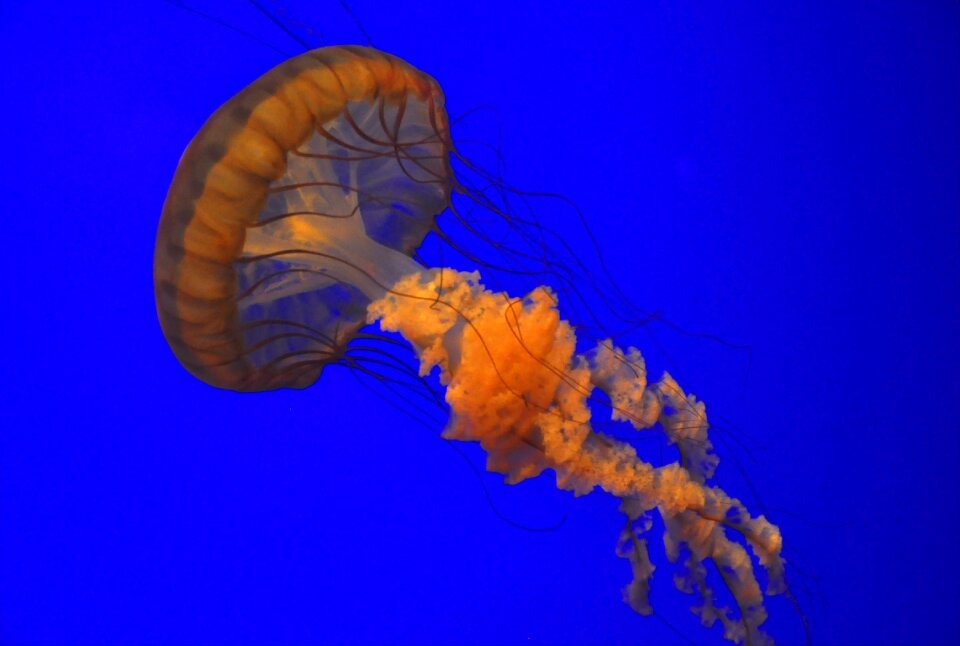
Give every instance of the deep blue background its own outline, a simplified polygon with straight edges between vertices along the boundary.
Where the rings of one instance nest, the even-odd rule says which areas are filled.
[[[155,318],[151,277],[154,232],[165,193],[183,148],[213,109],[285,57],[239,34],[160,1],[136,3],[4,2],[0,7],[3,275],[0,435],[0,641],[23,643],[686,643],[655,618],[636,617],[619,599],[629,566],[612,553],[622,521],[611,498],[557,493],[549,476],[511,488],[485,474],[489,492],[504,515],[532,526],[568,520],[557,532],[524,533],[495,517],[471,469],[434,433],[411,423],[336,369],[307,391],[243,396],[206,387],[182,369],[166,346]],[[453,115],[483,103],[498,107],[509,179],[525,189],[561,191],[587,212],[608,262],[636,302],[686,327],[752,346],[752,355],[657,327],[636,339],[642,350],[654,334],[684,386],[706,399],[711,417],[732,420],[749,440],[721,447],[720,478],[731,493],[757,503],[734,465],[742,465],[785,537],[795,589],[818,643],[944,643],[960,641],[957,472],[960,453],[960,6],[955,2],[689,3],[639,2],[613,6],[516,0],[443,3],[354,1],[351,5],[377,46],[409,60],[441,81]],[[654,577],[654,606],[697,644],[719,642],[719,631],[699,628],[664,564]],[[298,48],[247,3],[198,1],[192,5],[293,54]],[[320,30],[324,44],[362,41],[337,1],[289,3],[292,16]],[[771,601],[769,631],[785,644],[802,640],[801,624],[785,600]]]

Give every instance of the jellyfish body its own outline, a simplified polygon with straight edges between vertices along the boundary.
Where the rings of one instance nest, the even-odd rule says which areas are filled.
[[[626,520],[616,552],[631,562],[634,580],[624,589],[624,600],[641,615],[652,612],[647,595],[653,571],[644,536],[654,510],[662,517],[667,558],[679,564],[676,587],[699,598],[693,609],[707,626],[720,619],[728,640],[763,644],[764,598],[753,565],[755,561],[767,571],[767,595],[785,591],[779,529],[710,483],[718,461],[709,438],[704,406],[666,374],[651,384],[640,352],[604,337],[579,354],[575,327],[560,317],[557,293],[540,286],[521,298],[483,288],[479,274],[424,267],[413,256],[456,190],[463,190],[450,169],[451,145],[442,91],[433,79],[394,57],[369,48],[335,47],[312,51],[283,63],[226,103],[208,121],[184,153],[164,206],[155,252],[155,286],[158,314],[167,339],[183,366],[208,384],[241,391],[308,386],[336,359],[361,327],[372,322],[405,338],[418,354],[420,375],[438,372],[449,414],[445,438],[479,442],[488,454],[487,467],[515,483],[553,469],[559,487],[581,495],[600,489],[619,498]],[[680,462],[657,466],[644,462],[630,445],[595,430],[596,391],[606,394],[611,417],[641,431],[658,425],[679,452]],[[718,607],[705,571],[714,566],[737,608]]]
[[[417,248],[448,201],[449,179],[447,126],[441,89],[433,79],[395,57],[368,48],[332,47],[306,53],[281,64],[239,93],[213,114],[184,152],[164,206],[155,247],[154,276],[157,310],[165,336],[183,366],[210,385],[239,391],[308,386],[365,321],[367,304],[404,275],[420,269],[410,254]]]

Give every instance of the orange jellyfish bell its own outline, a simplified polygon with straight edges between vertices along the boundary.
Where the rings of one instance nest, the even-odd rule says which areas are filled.
[[[193,374],[214,387],[245,391],[308,387],[366,321],[366,307],[401,277],[420,268],[411,257],[450,200],[449,137],[443,94],[435,80],[394,56],[365,47],[327,47],[302,54],[275,67],[217,109],[190,143],[179,164],[164,205],[155,247],[154,278],[157,309],[163,332],[180,362]]]

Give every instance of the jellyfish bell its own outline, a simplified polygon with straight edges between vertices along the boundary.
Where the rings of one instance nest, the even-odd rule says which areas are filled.
[[[166,339],[182,364],[198,378],[216,387],[247,391],[308,387],[366,321],[366,306],[400,278],[421,268],[411,256],[432,228],[435,215],[447,208],[450,188],[449,140],[443,94],[435,80],[396,57],[364,47],[328,47],[304,53],[279,65],[224,104],[208,120],[184,152],[163,207],[154,256],[154,276],[157,311]]]
[[[619,498],[626,520],[615,553],[630,561],[634,579],[623,589],[624,600],[639,614],[650,614],[649,591],[654,572],[645,537],[655,512],[662,518],[667,558],[677,565],[676,587],[697,597],[693,610],[707,627],[719,621],[730,641],[760,644],[769,640],[760,628],[766,619],[765,596],[785,592],[781,534],[777,527],[710,482],[717,467],[704,405],[666,373],[650,381],[641,351],[621,345],[614,336],[583,337],[586,326],[572,324],[561,315],[560,303],[584,301],[574,272],[556,259],[564,254],[547,243],[551,233],[536,220],[510,217],[488,195],[508,188],[498,178],[464,162],[481,180],[478,188],[454,176],[450,159],[462,160],[450,136],[442,91],[435,80],[396,57],[364,47],[330,47],[308,52],[282,63],[230,100],[208,120],[183,155],[164,206],[155,249],[155,291],[160,322],[168,342],[183,366],[211,386],[243,391],[304,387],[316,381],[325,366],[336,363],[367,323],[401,336],[416,352],[420,377],[437,374],[449,419],[443,432],[448,439],[479,442],[487,454],[487,468],[514,484],[553,470],[558,487],[582,495],[599,489]],[[467,260],[476,256],[441,231],[435,217],[444,211],[501,254],[500,270],[555,280],[554,287],[535,286],[522,296],[487,288],[480,273],[426,266],[415,258],[427,234],[433,231]],[[659,428],[681,459],[658,466],[644,461],[630,443],[599,431],[598,409],[605,403],[611,419],[644,433]],[[511,248],[504,237],[486,234],[452,203],[457,194],[501,218],[506,230],[530,246],[524,251]],[[719,605],[706,568],[716,571],[736,608]],[[754,564],[766,572],[767,588],[762,591]],[[485,273],[496,264],[480,262]]]

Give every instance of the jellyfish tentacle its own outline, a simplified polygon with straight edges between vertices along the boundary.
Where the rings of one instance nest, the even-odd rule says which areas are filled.
[[[628,522],[619,539],[616,553],[630,560],[635,579],[625,589],[625,600],[640,614],[649,614],[648,589],[653,570],[641,533],[649,529],[648,513],[655,509],[663,519],[665,544],[669,561],[680,564],[676,586],[699,597],[692,609],[707,626],[720,618],[726,639],[760,645],[768,639],[760,629],[766,618],[764,599],[753,565],[754,559],[768,572],[768,595],[784,590],[780,531],[762,516],[751,517],[743,504],[709,483],[718,463],[710,442],[704,404],[682,390],[669,373],[649,384],[642,355],[634,347],[623,351],[607,339],[585,354],[577,354],[575,330],[559,317],[555,295],[547,288],[538,288],[522,299],[485,291],[477,275],[446,270],[428,270],[402,279],[368,307],[368,321],[378,321],[385,331],[398,332],[412,344],[420,360],[420,375],[438,369],[451,415],[443,436],[453,440],[478,441],[487,453],[487,470],[503,473],[508,483],[516,483],[552,468],[559,487],[583,495],[599,488],[620,498]],[[659,423],[667,439],[680,449],[681,462],[655,466],[642,460],[632,446],[593,430],[589,403],[595,387],[608,395],[612,418],[644,431]],[[707,583],[705,563],[716,568],[737,606],[737,612],[714,605],[714,594]],[[728,530],[749,546],[753,556],[728,534]]]

